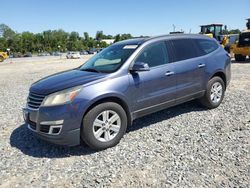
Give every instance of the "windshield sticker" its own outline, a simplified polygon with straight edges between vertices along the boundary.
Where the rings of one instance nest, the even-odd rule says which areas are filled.
[[[135,49],[139,46],[137,45],[127,45],[122,48],[124,49]]]

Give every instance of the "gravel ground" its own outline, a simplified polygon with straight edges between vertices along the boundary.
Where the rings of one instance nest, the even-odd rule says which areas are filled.
[[[205,110],[195,102],[190,102],[148,116],[135,121],[128,132],[117,146],[100,152],[94,152],[86,146],[66,147],[52,145],[38,139],[31,134],[24,124],[21,109],[24,105],[31,83],[47,75],[64,70],[76,67],[84,62],[86,58],[78,60],[68,60],[57,57],[42,57],[38,58],[9,59],[4,63],[0,64],[0,135],[0,187],[103,187],[237,187],[250,187],[250,105],[250,63],[232,63],[232,80],[221,106],[213,110]]]

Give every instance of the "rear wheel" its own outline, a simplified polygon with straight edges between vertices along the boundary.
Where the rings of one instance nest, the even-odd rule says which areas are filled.
[[[211,109],[218,107],[221,103],[224,97],[225,90],[225,86],[224,82],[221,78],[216,76],[209,80],[205,94],[200,100],[203,105],[208,108]]]
[[[125,133],[127,128],[127,118],[126,113],[122,107],[119,104],[111,102],[106,102],[98,105],[92,108],[85,116],[83,120],[81,135],[82,140],[88,145],[92,148],[96,150],[102,150],[117,145]]]
[[[240,54],[235,54],[235,60],[238,61],[245,61],[246,60],[246,56],[244,56]]]

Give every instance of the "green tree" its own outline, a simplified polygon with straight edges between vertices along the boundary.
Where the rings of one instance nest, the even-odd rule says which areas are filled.
[[[100,48],[98,47],[104,48],[108,46],[102,39],[111,39],[115,38],[117,42],[118,41],[128,39],[133,37],[129,34],[116,35],[114,38],[112,35],[104,35],[102,31],[97,31],[95,38],[90,37],[88,33],[84,32],[82,37],[79,36],[79,33],[75,32],[68,33],[61,29],[57,30],[49,30],[41,32],[36,34],[29,32],[15,33],[11,28],[4,24],[0,24],[0,50],[5,52],[7,48],[11,48],[11,52],[20,52],[24,53],[29,52],[50,52],[59,50],[63,52],[67,50],[71,51],[87,49],[92,48]]]
[[[28,52],[32,52],[36,51],[33,49],[35,49],[34,40],[34,34],[29,32],[24,32],[21,34],[22,44],[22,48],[21,52],[24,53]]]
[[[79,33],[75,32],[71,32],[69,36],[69,38],[67,44],[67,49],[70,51],[76,51],[78,49],[79,45],[78,41],[80,40]]]
[[[0,36],[4,37],[6,39],[13,38],[15,34],[15,33],[11,28],[4,24],[0,24]]]
[[[119,34],[115,36],[115,42],[116,42],[129,39],[133,38],[134,37],[130,34]]]
[[[242,32],[238,29],[232,29],[231,31],[230,29],[228,33],[231,34],[240,34]]]
[[[115,37],[115,41],[113,42],[117,42],[121,40],[121,38],[120,34],[117,34]]]
[[[0,37],[0,51],[6,51],[7,45],[6,39],[2,37]]]
[[[84,39],[85,41],[89,41],[90,38],[88,32],[84,32]]]
[[[103,39],[104,37],[103,31],[97,31],[96,34],[96,38],[95,36],[96,40],[98,40],[99,41]]]

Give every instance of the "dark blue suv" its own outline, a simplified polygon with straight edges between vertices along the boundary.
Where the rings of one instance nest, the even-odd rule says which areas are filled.
[[[133,120],[148,114],[194,99],[200,99],[201,103],[209,109],[218,107],[223,99],[226,88],[230,80],[231,74],[231,62],[228,53],[214,39],[201,35],[168,35],[159,37],[133,39],[115,43],[94,56],[80,67],[67,71],[55,74],[40,80],[32,84],[27,101],[27,105],[24,109],[24,117],[29,129],[43,139],[53,143],[72,146],[80,144],[81,139],[94,149],[99,150],[114,146],[118,143],[126,131],[127,127],[132,124]]]

